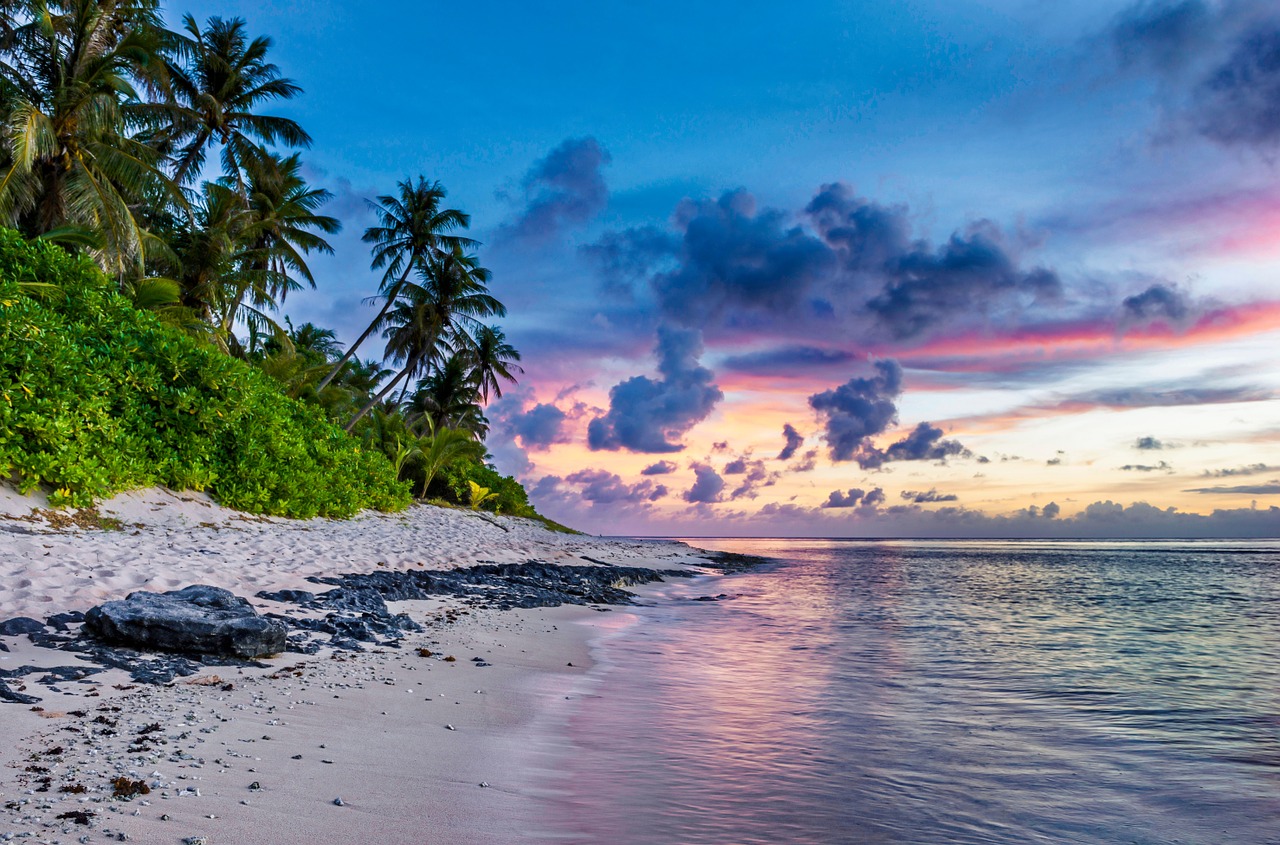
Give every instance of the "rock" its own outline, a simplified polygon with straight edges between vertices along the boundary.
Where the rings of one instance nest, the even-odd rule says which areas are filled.
[[[13,636],[38,632],[44,629],[44,623],[29,617],[14,617],[0,623],[0,635]]]
[[[192,585],[181,590],[159,594],[142,591],[131,593],[125,600],[109,602],[92,609],[85,616],[84,631],[97,639],[143,648],[247,658],[282,652],[285,648],[287,628],[281,622],[259,616],[248,601],[220,588],[204,585]]]
[[[336,806],[344,806],[344,802],[340,797],[336,797],[332,803]]]
[[[83,613],[76,611],[71,612],[59,613],[51,616],[46,619],[46,624],[51,627],[60,632],[64,632],[68,630],[69,624],[74,624],[83,622],[85,617]]]

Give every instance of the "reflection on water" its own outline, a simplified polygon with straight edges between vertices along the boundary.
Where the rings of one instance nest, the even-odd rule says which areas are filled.
[[[631,843],[1257,843],[1280,842],[1280,552],[1274,544],[780,541],[696,541],[697,545],[773,556],[786,563],[775,570],[672,586],[671,599],[639,611],[634,627],[600,642],[600,686],[572,717],[573,752],[552,827],[567,841]],[[724,602],[691,602],[685,597],[724,592],[735,597]]]

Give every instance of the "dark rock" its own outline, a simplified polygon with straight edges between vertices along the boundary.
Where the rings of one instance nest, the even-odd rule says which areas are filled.
[[[46,623],[49,626],[60,632],[67,632],[69,624],[78,624],[84,621],[85,615],[79,611],[69,612],[56,614],[47,618]]]
[[[261,591],[255,595],[258,598],[277,602],[294,603],[302,604],[315,600],[315,594],[304,590],[288,589],[284,589],[275,592]]]
[[[86,615],[83,629],[88,635],[109,643],[120,643],[135,647],[173,651],[249,658],[285,651],[287,629],[280,621],[259,616],[248,601],[220,588],[204,585],[192,585],[181,590],[158,594],[141,591],[130,594],[125,600],[110,602],[92,609]]]
[[[0,635],[13,636],[38,632],[44,629],[44,623],[29,617],[15,617],[0,623]]]

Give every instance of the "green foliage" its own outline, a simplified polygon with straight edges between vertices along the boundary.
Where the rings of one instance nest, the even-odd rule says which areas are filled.
[[[430,490],[447,501],[472,505],[472,485],[485,489],[489,494],[481,501],[480,508],[502,514],[535,518],[536,513],[528,501],[526,490],[513,477],[500,475],[494,468],[477,460],[469,458],[455,461],[442,470]]]
[[[285,397],[269,377],[133,307],[87,259],[75,259],[53,244],[27,243],[16,232],[0,229],[0,474],[16,475],[25,491],[42,484],[52,486],[51,503],[79,506],[126,489],[161,484],[177,489],[207,489],[224,505],[245,511],[295,517],[348,516],[365,507],[393,511],[408,505],[409,485],[397,482],[393,467],[379,451],[367,449],[328,421],[320,410]],[[25,292],[33,284],[58,286],[56,295],[43,288],[38,298]]]

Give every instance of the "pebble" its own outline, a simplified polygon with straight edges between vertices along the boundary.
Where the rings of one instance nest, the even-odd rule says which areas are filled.
[[[482,781],[479,783],[479,787],[484,788],[488,788],[490,785],[486,782],[488,781]]]
[[[453,725],[449,724],[448,723],[445,727],[446,729],[451,731],[455,731],[456,729]]]
[[[336,806],[344,806],[344,801],[340,797],[336,797],[332,803]]]

